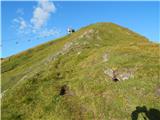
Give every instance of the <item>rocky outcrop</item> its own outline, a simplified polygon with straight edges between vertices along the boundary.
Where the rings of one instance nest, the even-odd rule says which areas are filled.
[[[109,68],[105,70],[104,69],[104,74],[111,78],[113,81],[120,81],[127,80],[134,77],[133,74],[133,70],[128,68],[123,68],[114,70]]]

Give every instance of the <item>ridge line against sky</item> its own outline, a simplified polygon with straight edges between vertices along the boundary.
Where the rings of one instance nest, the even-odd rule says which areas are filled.
[[[6,57],[43,43],[56,38],[66,35],[66,31],[67,27],[71,26],[77,29],[90,24],[98,22],[112,22],[128,28],[140,34],[145,36],[151,40],[155,42],[160,42],[159,33],[159,2],[142,2],[144,1],[136,2],[131,1],[129,2],[120,2],[116,1],[102,2],[94,1],[96,2],[84,2],[82,1],[77,4],[77,2],[64,2],[54,1],[43,0],[39,1],[20,1],[14,2],[12,1],[8,2],[2,1],[2,16],[5,14],[5,17],[2,17],[2,48],[3,52],[1,56]],[[12,33],[16,31],[16,36]],[[8,37],[8,32],[10,34]]]

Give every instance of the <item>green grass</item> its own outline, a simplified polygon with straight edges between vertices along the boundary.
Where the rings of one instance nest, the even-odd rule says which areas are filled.
[[[137,106],[145,106],[149,109],[150,108],[160,109],[160,96],[156,95],[157,86],[160,85],[160,76],[159,69],[160,71],[159,56],[159,44],[151,43],[144,37],[127,29],[112,23],[97,23],[83,28],[72,34],[49,42],[5,59],[2,63],[2,92],[5,91],[2,98],[2,120],[79,120],[127,120],[131,119],[131,115]],[[125,68],[129,68],[134,70],[134,77],[124,81],[117,82],[113,82],[110,77],[104,74],[104,69],[122,69]],[[62,96],[59,95],[62,85],[67,85],[71,94]],[[71,42],[74,43],[67,50],[63,50],[65,45]],[[49,59],[59,51],[63,52],[57,56],[55,60]],[[107,53],[108,55],[108,62],[103,62],[103,55]],[[79,37],[89,30],[94,30],[90,33],[85,37]],[[142,113],[141,112],[138,120],[143,120]]]

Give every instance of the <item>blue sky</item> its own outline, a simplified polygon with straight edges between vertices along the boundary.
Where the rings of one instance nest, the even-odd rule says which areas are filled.
[[[15,54],[32,47],[50,40],[66,35],[67,33],[66,28],[71,27],[77,29],[90,24],[98,22],[112,22],[128,28],[146,37],[155,42],[159,42],[160,40],[159,33],[160,35],[159,29],[160,25],[159,24],[159,2],[131,2],[127,1],[123,2],[106,2],[108,1],[100,2],[84,2],[86,1],[74,2],[75,1],[68,2],[60,1],[50,2],[46,0],[39,1],[19,1],[15,2],[11,1],[4,1],[1,3],[2,17],[2,52],[1,56],[6,57]]]

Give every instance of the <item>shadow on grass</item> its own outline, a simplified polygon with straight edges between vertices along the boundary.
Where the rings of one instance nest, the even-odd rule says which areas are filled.
[[[145,120],[160,120],[160,111],[156,109],[152,108],[151,108],[147,110],[147,107],[145,106],[142,107],[138,106],[137,105],[136,110],[133,111],[131,115],[132,120],[138,120],[138,116],[140,115],[144,117],[142,118]]]

